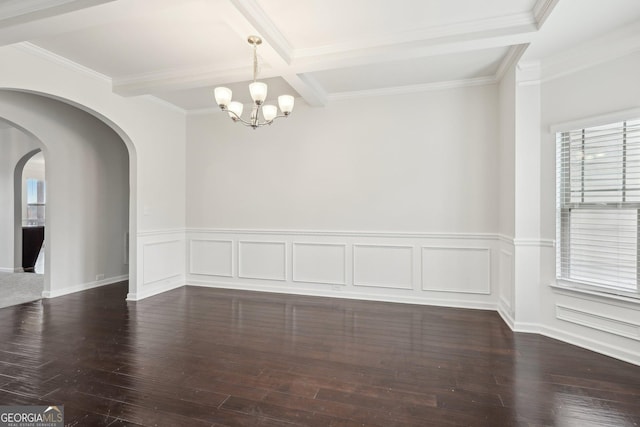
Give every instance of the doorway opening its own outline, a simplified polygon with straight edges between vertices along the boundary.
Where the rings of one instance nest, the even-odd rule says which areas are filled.
[[[44,274],[44,254],[46,207],[46,195],[45,162],[43,153],[39,152],[33,155],[24,166],[21,179],[21,193],[22,197],[21,204],[22,245],[21,262],[23,271],[31,273]]]
[[[44,204],[44,158],[41,144],[36,138],[6,122],[0,122],[2,126],[0,133],[0,147],[2,154],[0,161],[0,214],[0,242],[0,308],[40,299],[44,289],[44,274],[25,273],[23,251],[23,242],[40,226],[40,232],[44,231],[43,222],[37,222],[38,212],[44,209],[37,204]],[[38,183],[31,183],[31,193],[36,193],[34,200],[27,200],[26,177],[35,178],[41,182],[39,200],[37,192]],[[33,221],[27,221],[28,215],[27,201],[32,203]],[[35,251],[41,250],[39,245]],[[34,226],[29,228],[23,226]]]

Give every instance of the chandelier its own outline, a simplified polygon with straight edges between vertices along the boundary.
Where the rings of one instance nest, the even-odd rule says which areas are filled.
[[[232,97],[232,91],[226,87],[216,87],[214,91],[215,99],[222,111],[226,111],[234,122],[239,122],[254,129],[262,126],[269,125],[277,118],[284,117],[288,117],[292,111],[294,106],[294,97],[290,95],[282,95],[278,97],[278,103],[282,114],[278,115],[278,108],[274,105],[264,104],[267,94],[267,84],[256,81],[258,69],[257,52],[257,46],[262,43],[262,39],[257,36],[249,36],[247,40],[249,44],[253,46],[253,81],[249,86],[250,95],[253,100],[253,106],[248,120],[242,119],[243,104],[236,101],[231,101]],[[263,121],[260,120],[260,112],[262,117]]]

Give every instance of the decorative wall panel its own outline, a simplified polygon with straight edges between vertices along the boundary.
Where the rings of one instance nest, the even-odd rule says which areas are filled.
[[[346,244],[312,243],[293,243],[293,281],[300,282],[346,285]]]
[[[194,274],[228,277],[233,277],[233,242],[230,240],[216,240],[192,239],[190,242],[190,253],[189,273]]]
[[[487,294],[491,293],[490,277],[491,265],[490,249],[486,248],[435,247],[422,247],[422,289],[428,291],[455,292],[462,293]]]
[[[375,245],[367,245],[359,244],[353,246],[353,282],[355,286],[362,286],[401,289],[413,289],[413,246],[407,246]]]
[[[239,268],[239,278],[271,280],[277,280],[282,281],[286,280],[286,246],[285,242],[249,241],[240,241],[238,250]]]

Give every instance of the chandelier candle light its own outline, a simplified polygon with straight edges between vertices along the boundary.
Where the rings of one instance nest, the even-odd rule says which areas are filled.
[[[244,120],[241,116],[243,111],[243,104],[236,101],[231,101],[232,97],[232,91],[226,87],[216,87],[214,91],[215,98],[217,103],[222,110],[227,112],[234,122],[239,122],[254,129],[261,126],[269,125],[277,118],[284,117],[288,117],[292,111],[294,106],[294,97],[290,95],[282,95],[278,97],[278,103],[282,114],[278,116],[278,108],[274,105],[264,104],[267,94],[267,84],[256,81],[258,68],[257,53],[257,46],[262,43],[262,39],[257,36],[249,36],[247,40],[253,47],[253,82],[249,85],[249,89],[253,102],[251,114],[248,120]],[[260,121],[259,116],[261,111],[264,121]]]

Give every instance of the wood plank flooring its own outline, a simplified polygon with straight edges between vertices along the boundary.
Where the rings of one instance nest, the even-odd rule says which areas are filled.
[[[538,335],[512,333],[495,312],[186,287],[136,303],[125,302],[126,282],[50,300],[29,303],[0,310],[0,404],[64,405],[67,426],[460,426],[640,426],[640,368]]]

